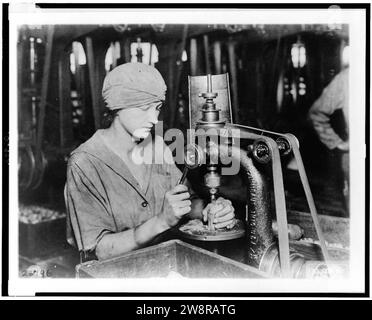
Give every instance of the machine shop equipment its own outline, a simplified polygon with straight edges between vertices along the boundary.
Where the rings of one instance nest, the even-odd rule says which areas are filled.
[[[192,148],[204,154],[200,158],[204,158],[207,172],[204,177],[204,184],[208,188],[211,202],[215,201],[221,181],[221,174],[228,174],[226,164],[230,159],[231,166],[237,163],[245,171],[247,187],[247,199],[248,219],[246,227],[246,235],[248,246],[248,264],[274,276],[299,278],[304,277],[304,271],[311,265],[313,269],[327,274],[327,265],[329,257],[322,232],[319,223],[315,206],[300,153],[298,140],[291,134],[284,134],[262,130],[257,128],[233,124],[231,105],[229,94],[229,87],[228,74],[215,75],[189,76],[189,88],[190,138],[196,144]],[[286,204],[281,163],[281,158],[293,154],[299,168],[300,177],[320,244],[324,261],[306,261],[302,255],[289,247],[287,216]],[[278,241],[275,240],[272,229],[272,220],[274,212],[278,223]],[[189,234],[187,237],[203,241],[210,241],[214,238]],[[271,203],[271,189],[273,193],[273,203]],[[208,226],[209,232],[214,231]],[[208,216],[208,220],[214,218]]]

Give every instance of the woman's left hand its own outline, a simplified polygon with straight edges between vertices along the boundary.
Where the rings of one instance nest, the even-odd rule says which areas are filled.
[[[230,200],[225,199],[220,196],[216,201],[207,205],[204,209],[202,213],[203,217],[203,221],[207,222],[208,218],[208,214],[214,217],[213,222],[215,228],[218,229],[225,228],[225,227],[229,229],[233,228],[236,222],[235,216],[234,209]]]

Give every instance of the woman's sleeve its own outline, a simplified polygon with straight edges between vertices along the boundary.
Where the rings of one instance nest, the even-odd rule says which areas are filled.
[[[333,80],[323,91],[321,95],[314,103],[310,109],[309,114],[309,118],[321,142],[326,145],[329,149],[333,149],[343,141],[334,130],[331,125],[330,119],[332,114],[338,109],[343,109],[347,101],[346,101],[343,83],[345,82],[343,77],[346,77],[342,74],[336,76]]]
[[[89,157],[85,156],[82,158],[71,158],[68,165],[67,174],[67,178],[65,190],[65,201],[70,223],[74,233],[77,246],[80,251],[94,251],[98,243],[105,234],[116,232],[114,220],[110,212],[108,200],[104,188],[103,182],[104,177],[100,176],[99,172]]]

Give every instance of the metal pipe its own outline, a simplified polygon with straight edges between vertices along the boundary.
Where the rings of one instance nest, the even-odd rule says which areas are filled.
[[[247,232],[248,240],[248,263],[253,266],[258,268],[264,254],[267,250],[275,241],[272,229],[271,205],[269,188],[267,180],[263,173],[261,171],[253,162],[246,151],[234,146],[222,145],[222,144],[217,147],[208,149],[211,157],[217,155],[222,159],[227,158],[233,161],[239,161],[240,165],[245,171],[248,183],[247,188],[248,222]]]
[[[221,42],[219,41],[215,41],[213,45],[214,58],[216,74],[220,74],[222,73],[221,69]]]
[[[211,73],[211,70],[209,56],[209,42],[208,35],[204,35],[203,38],[204,47],[205,59],[206,73],[209,74]]]
[[[248,181],[247,190],[248,218],[247,234],[248,240],[248,254],[249,264],[255,267],[259,267],[263,254],[270,245],[275,242],[272,227],[272,223],[270,193],[267,180],[260,170],[254,164],[252,159],[244,152],[240,152],[240,163],[245,172]]]
[[[239,123],[239,110],[238,91],[238,87],[237,83],[238,79],[236,61],[235,44],[231,37],[228,42],[228,47],[229,67],[231,76],[232,84],[233,108],[233,114],[234,112],[233,118],[234,122]]]
[[[44,124],[46,109],[48,92],[49,84],[49,79],[51,66],[52,52],[53,48],[54,30],[55,27],[52,25],[48,26],[48,30],[47,37],[45,58],[44,62],[43,71],[41,93],[39,108],[38,121],[37,133],[36,148],[36,154],[41,153],[44,135]]]
[[[198,71],[198,67],[197,44],[197,40],[194,38],[193,37],[190,41],[190,60],[191,76],[193,76],[197,75]]]

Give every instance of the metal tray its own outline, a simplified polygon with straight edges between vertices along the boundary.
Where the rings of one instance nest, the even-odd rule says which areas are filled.
[[[193,278],[268,278],[265,274],[252,267],[186,243],[179,240],[172,240],[153,246],[131,252],[119,257],[103,261],[92,261],[81,264],[76,267],[77,278],[136,278],[159,277],[168,277],[173,276]]]

